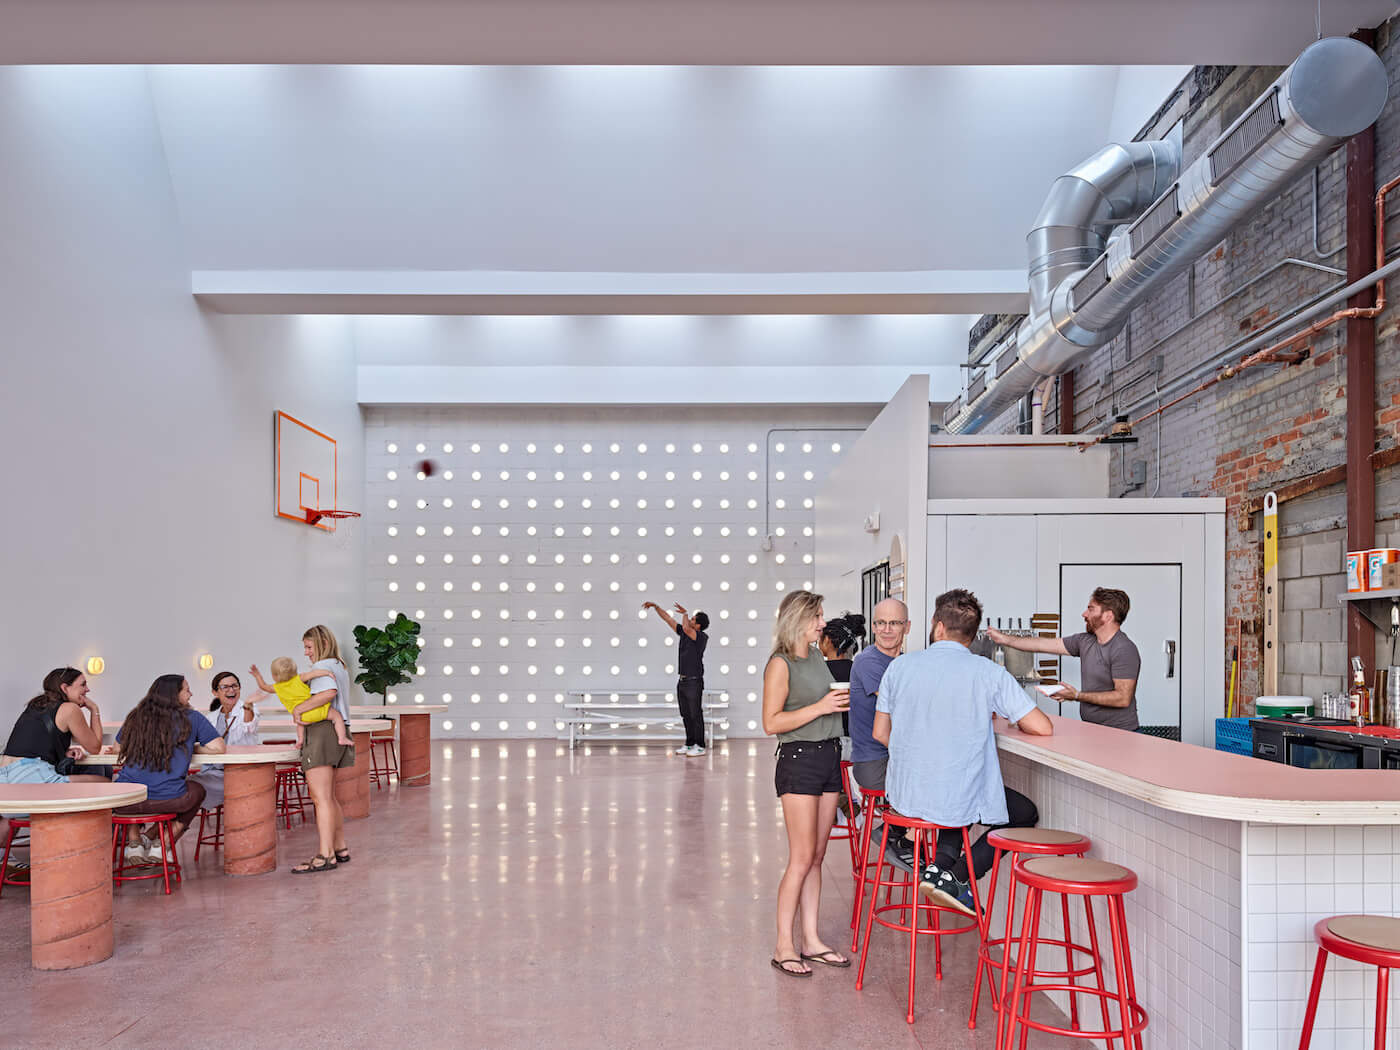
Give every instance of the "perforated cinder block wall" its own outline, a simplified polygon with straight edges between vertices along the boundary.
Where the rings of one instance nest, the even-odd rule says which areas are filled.
[[[364,512],[367,623],[382,623],[400,610],[423,623],[421,661],[416,681],[392,694],[393,703],[447,703],[450,712],[435,718],[434,732],[447,737],[553,737],[568,689],[647,690],[651,697],[671,698],[675,680],[676,640],[643,601],[707,611],[711,618],[706,685],[730,693],[730,736],[759,736],[761,678],[777,603],[785,592],[813,582],[813,499],[822,478],[859,433],[826,428],[864,426],[878,408],[861,408],[366,408],[366,504]],[[436,465],[431,477],[419,477],[418,464],[428,458]],[[767,526],[774,548],[763,551],[767,473]]]

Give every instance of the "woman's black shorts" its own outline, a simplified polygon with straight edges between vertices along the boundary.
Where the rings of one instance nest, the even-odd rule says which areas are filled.
[[[780,744],[778,748],[774,779],[776,792],[779,797],[786,794],[815,795],[839,792],[841,788],[840,765],[841,748],[839,737],[821,741],[798,741]]]

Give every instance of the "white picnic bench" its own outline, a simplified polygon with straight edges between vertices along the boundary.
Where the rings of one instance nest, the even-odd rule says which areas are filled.
[[[563,711],[555,720],[562,725],[558,739],[567,739],[571,751],[581,739],[633,740],[683,740],[683,722],[673,693],[655,689],[590,689],[567,689]],[[714,740],[725,739],[729,718],[728,690],[705,689],[702,694],[702,712],[706,733],[706,747],[712,746]]]

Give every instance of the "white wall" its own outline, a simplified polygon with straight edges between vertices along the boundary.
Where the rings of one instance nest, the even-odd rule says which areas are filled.
[[[202,314],[189,294],[189,264],[142,68],[3,68],[0,76],[0,315],[4,320],[0,431],[10,452],[5,513],[0,516],[0,572],[5,598],[0,614],[0,732],[4,733],[49,669],[101,654],[108,669],[92,686],[105,714],[125,713],[159,673],[184,672],[205,699],[208,675],[194,668],[197,653],[213,652],[218,666],[236,669],[283,654],[300,656],[300,634],[310,623],[325,621],[345,639],[361,608],[361,558],[354,544],[341,549],[330,537],[272,516],[273,409],[285,408],[341,439],[341,505],[356,505],[362,493],[362,426],[354,399],[354,369],[346,321],[320,318],[231,318]]]
[[[819,484],[872,417],[869,409],[797,408],[384,407],[366,409],[367,620],[402,610],[423,625],[422,674],[394,694],[396,703],[448,703],[450,711],[435,718],[435,732],[450,737],[553,737],[554,717],[569,689],[650,689],[659,697],[675,689],[675,638],[642,602],[679,603],[711,616],[705,685],[731,691],[730,736],[760,736],[759,696],[776,607],[783,594],[813,582],[813,501]],[[772,549],[763,551],[765,470]],[[427,458],[437,465],[432,476],[419,480],[417,464]]]
[[[817,589],[827,597],[827,611],[844,608],[860,609],[862,571],[889,557],[892,543],[897,536],[906,551],[906,597],[913,625],[908,640],[910,650],[922,648],[927,634],[925,619],[925,583],[929,424],[928,375],[911,375],[820,487],[816,500],[817,554]],[[864,518],[875,511],[880,514],[880,531],[872,534],[863,530]]]

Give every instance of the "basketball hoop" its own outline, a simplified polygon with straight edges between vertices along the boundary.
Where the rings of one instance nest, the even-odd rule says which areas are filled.
[[[334,532],[336,528],[335,522],[340,520],[357,518],[361,517],[361,513],[347,510],[329,509],[322,510],[311,508],[305,508],[305,521],[311,525],[317,525],[324,519],[331,519],[331,524],[321,527]]]

